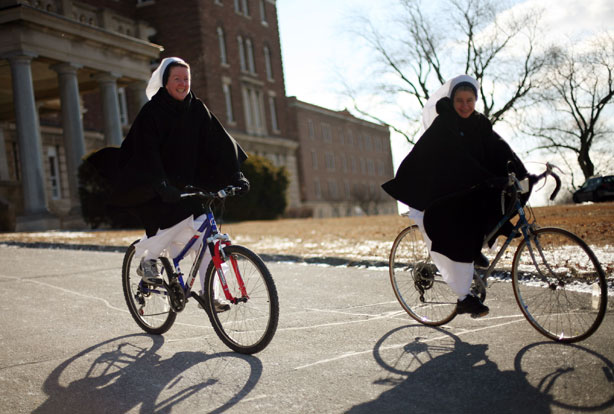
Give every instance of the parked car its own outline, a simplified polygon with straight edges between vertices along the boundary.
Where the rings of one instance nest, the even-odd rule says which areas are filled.
[[[597,202],[614,200],[614,175],[608,176],[600,176],[592,177],[585,181],[579,189],[573,193],[573,202],[578,203],[589,201]]]

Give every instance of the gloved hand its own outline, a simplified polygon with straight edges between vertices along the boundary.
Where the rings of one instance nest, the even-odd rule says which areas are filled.
[[[181,191],[174,186],[168,184],[166,180],[163,180],[154,187],[155,191],[161,198],[165,203],[176,203],[180,201],[181,197]]]
[[[245,177],[242,172],[238,171],[233,177],[233,180],[232,185],[240,188],[237,190],[237,194],[240,195],[246,194],[249,191],[250,187],[250,183]]]

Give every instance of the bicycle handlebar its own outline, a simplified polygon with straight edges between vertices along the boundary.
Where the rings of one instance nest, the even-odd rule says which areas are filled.
[[[548,162],[546,164],[546,170],[542,173],[537,176],[532,180],[533,184],[548,176],[552,176],[554,179],[556,184],[554,189],[549,198],[551,201],[555,199],[559,192],[561,187],[561,182],[560,178],[554,171],[555,168],[559,168],[552,164]]]
[[[236,195],[241,189],[240,187],[232,186],[228,186],[216,192],[207,192],[192,186],[187,186],[184,190],[190,192],[182,193],[181,196],[182,198],[193,197],[203,198],[208,200],[219,199],[223,199],[227,197]]]
[[[541,180],[551,175],[554,179],[556,184],[554,189],[550,196],[550,200],[554,200],[561,188],[561,181],[559,176],[553,170],[558,167],[548,162],[547,162],[545,171],[538,175],[530,175],[524,180],[520,181],[513,172],[508,173],[508,178],[504,187],[508,189],[514,189],[511,193],[511,200],[506,200],[506,190],[504,189],[501,195],[501,203],[502,213],[509,214],[514,208],[515,203],[518,198],[519,193],[525,193],[529,191],[529,188],[524,187],[522,181],[529,180],[530,186],[534,185]],[[507,213],[505,208],[506,204],[509,206]]]

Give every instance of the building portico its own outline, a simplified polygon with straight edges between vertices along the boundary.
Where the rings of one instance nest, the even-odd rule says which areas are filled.
[[[161,47],[146,40],[153,33],[147,25],[105,11],[97,14],[86,5],[68,0],[30,2],[15,0],[0,0],[0,134],[2,155],[0,159],[0,200],[11,204],[16,215],[15,230],[32,230],[65,227],[72,220],[78,220],[80,213],[77,172],[83,156],[89,151],[104,145],[120,145],[123,136],[118,97],[118,87],[127,87],[135,101],[133,108],[138,111],[143,100],[145,86],[151,72],[151,63],[159,57]],[[101,95],[104,136],[85,132],[83,122],[83,94],[95,92]],[[56,134],[61,133],[62,139],[57,143]]]

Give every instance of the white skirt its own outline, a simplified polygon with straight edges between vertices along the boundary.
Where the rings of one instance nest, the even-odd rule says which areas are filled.
[[[441,273],[444,280],[461,301],[468,294],[469,294],[473,277],[474,269],[473,263],[457,262],[440,253],[432,251],[432,242],[426,233],[424,226],[424,212],[414,209],[410,207],[408,217],[415,222],[418,226],[428,247],[432,261],[437,267]]]

